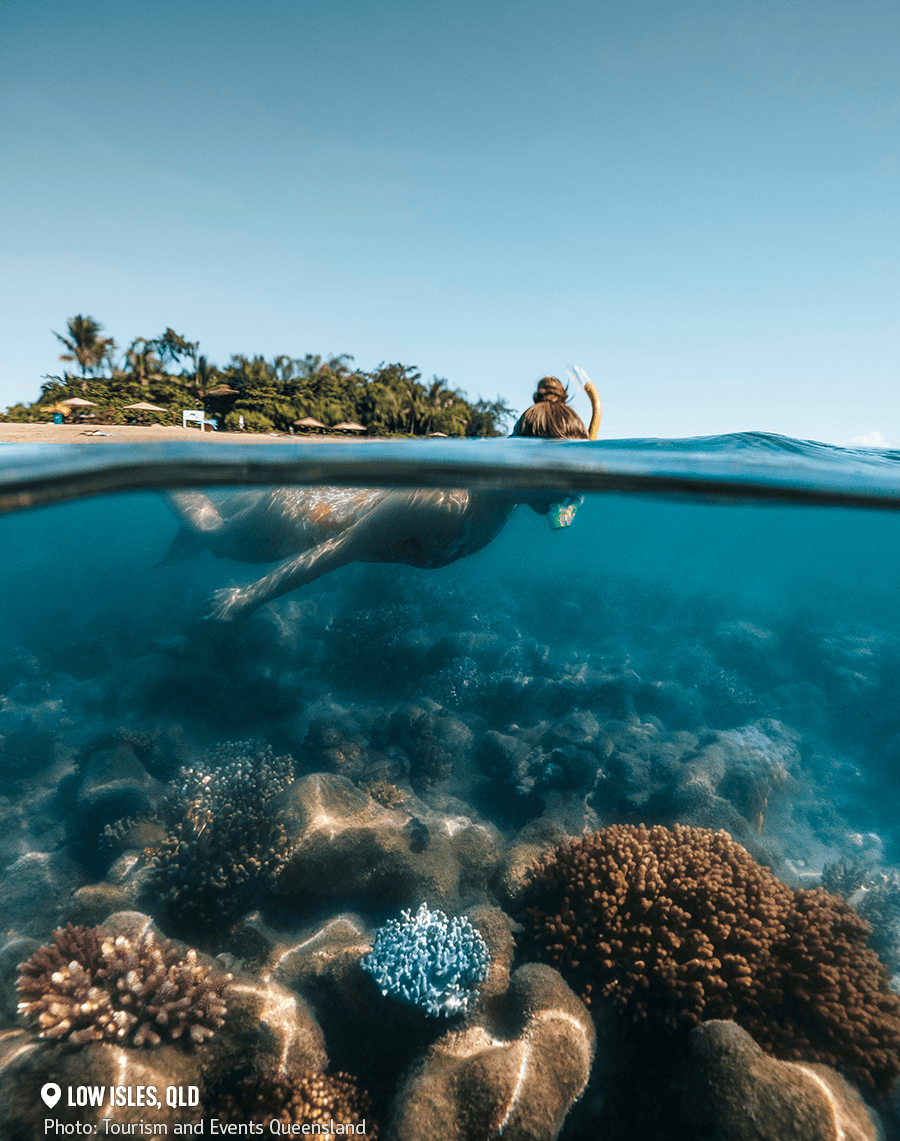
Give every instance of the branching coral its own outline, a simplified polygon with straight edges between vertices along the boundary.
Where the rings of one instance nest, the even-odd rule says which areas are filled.
[[[266,1125],[275,1120],[290,1131],[299,1132],[303,1126],[319,1126],[323,1133],[350,1133],[375,1141],[379,1130],[371,1115],[371,1105],[368,1097],[351,1074],[340,1072],[329,1075],[313,1069],[278,1077],[264,1076],[242,1082],[216,1099],[210,1111],[226,1125],[251,1122]],[[361,1124],[365,1131],[358,1131]]]
[[[854,906],[857,912],[872,928],[870,944],[888,968],[895,973],[900,972],[900,875],[896,869],[874,869],[864,863],[841,860],[823,867],[822,885],[825,889],[844,898]]]
[[[69,1041],[77,1046],[103,1039],[136,1046],[159,1044],[164,1038],[198,1043],[208,1039],[222,1023],[227,1009],[222,995],[232,976],[215,974],[199,962],[193,949],[182,959],[167,941],[158,941],[151,931],[134,940],[107,932],[101,927],[72,927],[54,931],[54,944],[41,947],[19,969],[20,1014],[39,1027],[41,1038]]]
[[[415,916],[403,910],[401,920],[391,920],[377,932],[372,952],[361,961],[361,966],[372,976],[384,995],[390,995],[406,1003],[420,1007],[433,1016],[465,1013],[476,986],[487,978],[490,956],[486,945],[477,930],[464,918],[449,918],[440,911],[431,912],[423,902]]]
[[[606,998],[634,1020],[652,1019],[673,1028],[711,1019],[735,1019],[776,1057],[810,1059],[848,1070],[859,1080],[882,1090],[900,1073],[900,999],[889,990],[886,972],[865,942],[870,929],[849,906],[821,890],[792,892],[724,832],[684,827],[615,826],[558,847],[533,869],[523,917],[536,955],[556,966],[589,1003]]]
[[[265,801],[285,788],[294,777],[291,757],[274,757],[271,748],[257,749],[247,742],[224,746],[210,757],[209,766],[181,770],[164,811],[173,825],[154,860],[151,890],[162,897],[170,911],[191,928],[203,924],[219,924],[237,916],[250,901],[254,887],[278,872],[284,857],[284,829],[264,812]]]
[[[379,780],[366,783],[361,786],[374,800],[387,807],[396,807],[405,803],[407,799],[407,794],[393,784],[384,780]]]

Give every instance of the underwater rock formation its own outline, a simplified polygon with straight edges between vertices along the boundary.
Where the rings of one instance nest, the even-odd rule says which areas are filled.
[[[122,818],[146,815],[153,811],[163,794],[163,785],[151,776],[136,750],[134,742],[126,739],[112,742],[102,741],[96,746],[84,751],[80,785],[76,797],[76,814],[73,822],[79,831],[88,833],[85,839],[91,845],[104,826],[109,825]]]
[[[455,899],[461,888],[473,892],[485,887],[499,860],[500,840],[495,829],[466,817],[442,816],[419,803],[420,814],[412,818],[408,803],[394,808],[385,807],[343,777],[319,772],[302,778],[267,803],[267,812],[285,830],[287,855],[275,887],[282,899],[361,898],[412,906],[425,896],[441,904]]]
[[[690,1035],[687,1059],[678,1081],[691,1132],[710,1141],[880,1141],[884,1133],[856,1090],[828,1066],[780,1061],[766,1055],[748,1033],[730,1021],[709,1021],[695,1028]]]
[[[430,911],[423,902],[414,917],[409,910],[401,912],[401,919],[390,921],[377,931],[372,952],[361,961],[361,968],[371,975],[382,994],[422,1009],[431,1016],[451,1016],[466,1012],[479,984],[486,981],[490,959],[488,948],[477,931],[465,917],[448,918],[442,911]]]
[[[18,1007],[25,1020],[39,1027],[40,1038],[67,1041],[75,1045],[105,1040],[136,1046],[158,1046],[164,1037],[172,1042],[182,1037],[193,1043],[203,1042],[222,1026],[226,1009],[223,994],[232,976],[214,973],[200,962],[192,949],[182,959],[168,941],[161,941],[149,930],[135,940],[98,928],[72,927],[54,931],[54,944],[39,948],[21,967],[18,988],[22,997]]]
[[[395,1099],[393,1114],[385,1134],[392,1141],[431,1141],[438,1136],[453,1141],[502,1135],[505,1141],[554,1141],[568,1112],[587,1084],[594,1052],[594,1029],[586,1009],[554,970],[540,964],[531,964],[514,971],[505,997],[489,1008],[484,1007],[459,1030],[449,1031],[436,1041],[404,1081]]]
[[[557,966],[588,1004],[612,1003],[631,1023],[649,1022],[673,1029],[711,1019],[734,1019],[776,1056],[822,1062],[847,1071],[863,1084],[884,1092],[900,1072],[900,999],[890,991],[886,972],[866,943],[869,928],[850,907],[820,889],[790,891],[725,833],[677,826],[673,827],[612,826],[576,842],[562,843],[534,868],[521,913],[534,955]]]

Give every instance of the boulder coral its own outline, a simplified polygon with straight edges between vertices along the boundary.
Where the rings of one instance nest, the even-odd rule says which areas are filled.
[[[485,1006],[460,1029],[449,1031],[436,1041],[407,1076],[396,1097],[387,1135],[394,1141],[466,1141],[470,1139],[503,1137],[503,1141],[555,1141],[572,1104],[583,1094],[591,1071],[596,1036],[589,1014],[556,972],[543,964],[527,964],[511,976],[509,989],[500,1001]]]
[[[696,1028],[690,1036],[680,1076],[688,1133],[715,1141],[880,1141],[883,1136],[877,1121],[855,1089],[828,1067],[779,1061],[766,1055],[746,1032],[732,1022],[711,1021]]]
[[[470,818],[437,813],[421,801],[409,801],[398,807],[386,807],[342,777],[328,773],[318,773],[300,778],[266,805],[271,820],[284,829],[286,857],[275,886],[278,896],[294,905],[324,898],[376,900],[408,906],[417,904],[424,895],[438,904],[451,903],[463,892],[472,893],[485,889],[499,861],[501,841],[495,829]]]
[[[702,828],[617,825],[557,846],[533,867],[521,917],[532,954],[556,966],[588,1004],[612,1004],[628,1020],[676,1029],[713,1019],[734,1019],[766,1050],[782,1059],[820,1062],[844,1070],[864,1085],[883,1093],[900,1073],[900,998],[890,991],[888,975],[866,942],[870,929],[851,907],[820,889],[791,891],[727,834]]]

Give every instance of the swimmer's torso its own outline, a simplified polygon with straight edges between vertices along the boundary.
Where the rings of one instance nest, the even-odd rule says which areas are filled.
[[[358,544],[355,554],[356,561],[393,562],[424,568],[444,566],[480,549],[493,539],[508,519],[513,506],[504,500],[495,504],[475,495],[466,489],[431,489],[399,490],[335,487],[276,487],[233,494],[213,505],[207,497],[188,493],[175,493],[171,498],[181,515],[203,534],[204,544],[218,557],[249,563],[277,562],[321,546],[355,528],[367,540]],[[219,525],[206,525],[206,518],[214,510]]]

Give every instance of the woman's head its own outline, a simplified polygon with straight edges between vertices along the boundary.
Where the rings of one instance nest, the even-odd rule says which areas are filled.
[[[579,415],[567,404],[568,396],[566,388],[557,377],[545,376],[539,382],[533,398],[535,403],[522,414],[512,431],[512,436],[566,439],[589,439],[588,431]]]

